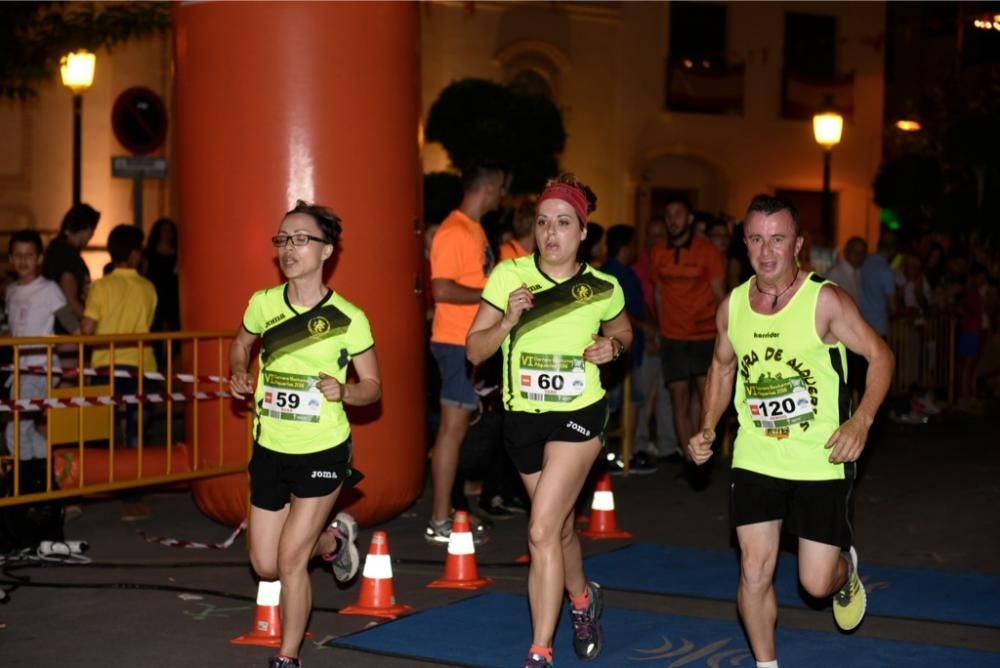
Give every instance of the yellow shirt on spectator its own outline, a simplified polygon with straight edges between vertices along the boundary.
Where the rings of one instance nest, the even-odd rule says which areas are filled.
[[[157,296],[153,284],[134,269],[118,267],[110,274],[97,280],[90,288],[83,316],[97,321],[95,334],[140,334],[149,332],[157,302]],[[115,345],[114,361],[116,366],[125,365],[140,366],[137,346]],[[111,366],[110,349],[104,345],[95,348],[92,357],[92,366],[96,368]],[[146,343],[143,353],[144,362],[142,366],[144,371],[156,371],[157,367],[152,346]]]

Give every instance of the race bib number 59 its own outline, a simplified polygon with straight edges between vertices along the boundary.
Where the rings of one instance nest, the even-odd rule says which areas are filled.
[[[319,422],[322,405],[324,399],[320,391],[315,387],[321,378],[314,376],[265,371],[263,373],[263,390],[262,413],[272,418],[308,422]]]
[[[584,392],[586,385],[586,377],[583,358],[579,356],[568,356],[545,354],[523,353],[520,355],[519,376],[520,393],[523,398],[533,401],[569,402]]]

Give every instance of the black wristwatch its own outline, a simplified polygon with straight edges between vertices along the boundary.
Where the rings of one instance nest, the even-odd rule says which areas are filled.
[[[614,351],[612,358],[612,362],[618,360],[624,352],[625,348],[624,344],[614,336],[608,336],[607,338],[611,341]]]

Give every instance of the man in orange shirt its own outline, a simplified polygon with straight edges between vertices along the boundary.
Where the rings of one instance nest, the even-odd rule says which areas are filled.
[[[660,338],[660,358],[663,371],[663,380],[670,393],[673,417],[678,443],[687,444],[694,432],[691,403],[695,391],[700,401],[703,396],[706,375],[712,359],[716,333],[715,312],[724,295],[725,257],[711,242],[695,233],[692,226],[694,217],[689,204],[679,198],[667,202],[665,209],[667,240],[651,250],[652,272],[654,276]]]
[[[480,222],[482,217],[499,206],[504,190],[505,173],[497,163],[476,160],[463,173],[464,196],[459,208],[451,212],[438,229],[431,246],[431,277],[435,308],[431,338],[431,351],[439,367],[441,378],[441,418],[434,446],[431,466],[433,494],[432,515],[425,531],[425,539],[432,544],[448,544],[451,532],[451,491],[455,480],[460,448],[467,432],[472,413],[479,407],[466,357],[465,340],[479,305],[481,292],[495,260]]]

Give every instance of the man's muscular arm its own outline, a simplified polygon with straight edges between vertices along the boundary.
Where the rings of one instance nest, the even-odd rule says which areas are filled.
[[[821,291],[817,306],[817,329],[822,339],[829,344],[840,342],[853,352],[865,358],[868,363],[865,389],[858,407],[850,419],[838,428],[827,442],[826,447],[832,450],[829,459],[832,464],[856,461],[865,447],[867,436],[879,407],[889,391],[895,364],[894,355],[887,345],[862,317],[853,299],[841,288],[831,285],[824,285]]]
[[[711,446],[715,439],[715,427],[731,400],[737,364],[736,354],[728,335],[728,313],[729,297],[725,297],[718,308],[716,316],[717,332],[712,362],[707,375],[705,387],[701,421],[699,432],[692,436],[687,445],[689,455],[696,464],[702,464],[712,456]]]

